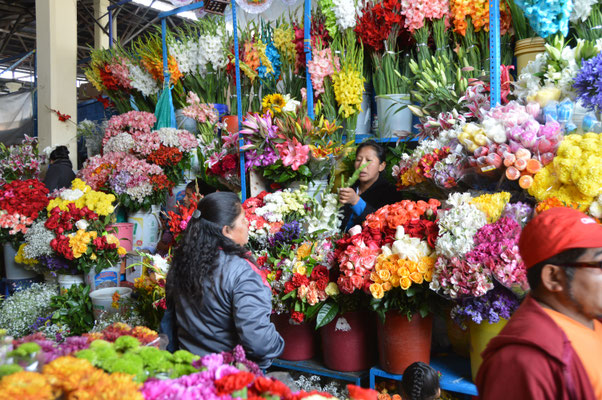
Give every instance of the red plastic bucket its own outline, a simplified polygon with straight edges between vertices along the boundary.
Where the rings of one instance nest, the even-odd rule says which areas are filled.
[[[128,252],[132,251],[133,239],[133,233],[134,223],[115,223],[107,226],[107,232],[112,233],[120,240],[120,246],[124,248]]]
[[[348,312],[341,316],[337,316],[333,321],[320,329],[323,358],[324,363],[327,368],[338,371],[346,372],[368,370],[374,363],[373,356],[375,353],[374,349],[375,325],[372,320],[372,314],[365,312]]]
[[[422,318],[419,314],[415,314],[409,322],[406,316],[394,311],[388,311],[386,317],[384,325],[379,319],[377,326],[379,359],[381,368],[390,373],[397,374],[402,374],[408,366],[417,361],[421,361],[428,364],[430,360],[430,354],[432,330],[432,316]]]
[[[300,361],[312,359],[316,355],[315,330],[313,324],[304,322],[300,324],[292,324],[289,322],[290,318],[290,314],[272,314],[272,321],[285,342],[285,346],[283,351],[279,358],[284,360],[293,361]]]

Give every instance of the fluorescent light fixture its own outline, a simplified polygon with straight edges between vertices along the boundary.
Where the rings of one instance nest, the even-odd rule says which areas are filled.
[[[134,0],[131,2],[147,7],[149,7],[158,11],[169,11],[178,8],[171,4],[163,1],[155,0],[156,1],[150,0]],[[189,20],[197,21],[198,19],[194,13],[190,11],[180,13],[176,15]]]

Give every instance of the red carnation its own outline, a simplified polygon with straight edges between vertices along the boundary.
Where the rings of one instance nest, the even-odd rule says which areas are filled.
[[[234,154],[228,154],[222,161],[222,168],[224,172],[224,173],[236,169],[237,165],[237,156]]]
[[[302,323],[304,319],[305,315],[303,313],[295,311],[294,310],[291,314],[291,316],[292,320],[298,323]]]
[[[264,266],[264,265],[267,260],[267,256],[263,255],[265,256],[258,257],[257,260],[257,264],[260,266]]]
[[[283,383],[277,380],[263,377],[257,377],[254,382],[253,387],[258,394],[266,394],[278,396],[282,399],[287,398],[291,396],[291,392],[289,388]]]
[[[217,395],[230,395],[234,392],[241,390],[251,384],[255,378],[255,374],[246,371],[242,371],[237,373],[226,376],[215,381],[214,384],[217,390]]]
[[[292,279],[291,278],[292,283],[296,289],[302,285],[304,285],[308,286],[309,284],[309,280],[305,275],[297,274],[299,273],[294,273]]]
[[[328,277],[322,277],[316,281],[316,285],[318,289],[318,290],[323,291],[325,290],[327,285],[328,285],[329,281]]]
[[[291,292],[296,289],[295,288],[294,285],[289,281],[284,284],[284,293],[287,294]]]
[[[378,394],[375,390],[362,388],[356,385],[349,384],[347,387],[349,394],[350,400],[376,400]]]

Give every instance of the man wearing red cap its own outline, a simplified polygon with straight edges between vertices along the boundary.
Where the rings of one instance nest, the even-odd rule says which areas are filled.
[[[529,222],[522,232],[519,244],[520,253],[526,266],[531,291],[500,334],[492,339],[483,354],[483,362],[478,372],[476,384],[481,399],[537,400],[542,399],[573,399],[577,400],[602,399],[602,324],[598,321],[602,316],[602,227],[595,220],[576,210],[565,208],[553,208],[542,213]]]

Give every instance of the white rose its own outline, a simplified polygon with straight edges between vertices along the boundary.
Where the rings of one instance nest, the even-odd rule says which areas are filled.
[[[80,230],[85,230],[87,229],[89,225],[88,222],[82,219],[81,219],[75,223],[76,227]]]

